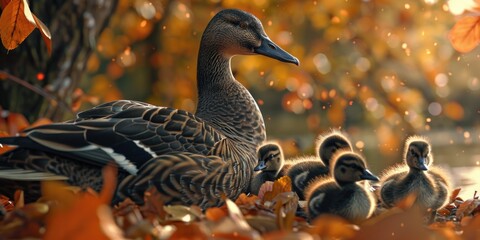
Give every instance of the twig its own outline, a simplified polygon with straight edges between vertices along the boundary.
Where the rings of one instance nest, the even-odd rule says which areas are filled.
[[[58,101],[56,97],[48,93],[41,88],[38,87],[31,84],[26,81],[19,78],[5,71],[1,70],[0,71],[0,76],[4,76],[9,80],[16,83],[37,94],[51,101],[70,112],[70,113],[74,114],[74,113],[66,103],[62,101]]]

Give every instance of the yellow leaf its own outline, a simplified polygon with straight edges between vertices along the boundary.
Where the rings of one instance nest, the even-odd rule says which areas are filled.
[[[452,45],[457,51],[465,53],[470,51],[476,47],[480,42],[480,27],[479,29],[480,17],[478,16],[467,16],[460,19],[454,26],[451,30],[448,36],[450,41]]]
[[[29,34],[33,31],[35,27],[35,23],[28,20],[25,12],[30,12],[28,5],[24,5],[24,2],[21,0],[12,0],[5,8],[2,13],[0,17],[0,26],[2,26],[0,33],[0,37],[5,48],[9,50],[15,49],[18,45],[22,43]]]

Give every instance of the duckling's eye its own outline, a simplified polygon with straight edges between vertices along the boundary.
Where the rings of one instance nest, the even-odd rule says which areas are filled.
[[[415,155],[415,153],[414,149],[410,149],[410,154]]]
[[[340,170],[343,174],[344,173],[346,172],[346,168],[345,167],[341,167]]]
[[[239,25],[239,27],[243,29],[247,29],[248,27],[248,23],[244,22],[240,22]]]

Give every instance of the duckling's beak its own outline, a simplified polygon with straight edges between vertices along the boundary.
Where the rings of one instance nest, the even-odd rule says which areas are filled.
[[[372,173],[367,169],[366,169],[362,172],[362,176],[361,174],[360,177],[362,180],[366,180],[379,181],[379,178]]]
[[[298,67],[299,63],[299,60],[295,57],[285,51],[277,45],[266,36],[262,36],[261,44],[260,46],[253,49],[255,53],[259,54],[276,59],[280,61],[285,62],[296,64]]]
[[[266,168],[265,162],[266,161],[263,160],[259,161],[258,165],[254,168],[254,171],[258,171],[262,170]]]
[[[419,160],[419,164],[418,168],[423,171],[429,170],[428,169],[428,167],[426,162],[426,158],[422,157],[420,157]]]

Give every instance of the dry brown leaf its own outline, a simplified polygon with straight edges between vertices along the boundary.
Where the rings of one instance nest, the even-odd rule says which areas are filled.
[[[0,37],[5,48],[9,50],[15,49],[18,45],[22,43],[25,39],[36,27],[33,18],[29,22],[28,16],[24,15],[27,13],[27,15],[32,15],[28,6],[24,4],[25,0],[12,0],[4,9],[0,17],[0,26],[3,26],[0,30]]]
[[[259,197],[254,195],[250,195],[248,196],[244,193],[243,193],[235,200],[235,204],[239,206],[255,206],[256,201],[260,198]]]
[[[165,210],[164,209],[164,204],[161,195],[156,188],[157,187],[151,186],[145,193],[144,200],[145,198],[145,204],[140,209],[142,213],[145,217],[146,218],[151,220],[156,218],[165,219],[165,218],[167,214]]]
[[[24,198],[24,194],[23,190],[16,190],[14,194],[14,204],[16,209],[23,208],[25,204]]]
[[[10,135],[13,136],[22,131],[26,129],[30,125],[26,118],[25,119],[24,115],[17,113],[9,113],[8,117],[7,115],[7,120],[8,130]]]
[[[455,201],[459,194],[461,190],[461,188],[457,188],[451,192],[450,199],[450,203],[453,203]]]
[[[3,195],[0,195],[0,204],[3,205],[4,209],[7,211],[12,211],[15,207],[13,202],[7,197]]]
[[[458,51],[464,53],[468,52],[475,48],[480,42],[480,30],[479,26],[480,22],[480,16],[465,16],[458,21],[451,30],[448,37],[453,47]]]
[[[459,206],[456,212],[456,217],[460,219],[461,219],[465,216],[467,216],[471,214],[475,208],[479,205],[480,201],[479,201],[475,199],[469,199],[467,200],[461,204]]]
[[[285,192],[291,192],[291,179],[287,176],[283,176],[275,181],[273,184],[272,191],[266,192],[263,197],[263,202],[270,201],[271,201],[279,194]]]
[[[205,213],[205,216],[208,220],[213,221],[217,221],[227,216],[228,214],[225,208],[211,207],[213,208],[208,208]]]

